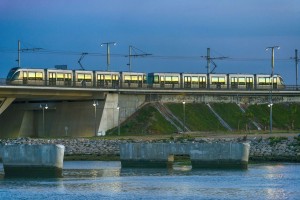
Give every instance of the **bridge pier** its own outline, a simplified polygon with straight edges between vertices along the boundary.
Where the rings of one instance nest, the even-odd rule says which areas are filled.
[[[194,168],[229,168],[247,169],[250,147],[250,143],[124,143],[120,145],[120,155],[121,163],[122,167],[140,167],[151,168],[166,167],[171,166],[172,160],[172,155],[189,155],[191,160],[192,166]]]

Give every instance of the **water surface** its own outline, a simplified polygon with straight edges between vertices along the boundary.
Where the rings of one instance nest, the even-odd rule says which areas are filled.
[[[10,179],[4,178],[3,168],[0,164],[0,199],[108,199],[300,199],[300,164],[282,163],[250,164],[248,170],[190,170],[184,167],[179,167],[175,170],[167,169],[121,169],[120,162],[82,161],[68,161],[64,163],[63,178],[55,179]]]

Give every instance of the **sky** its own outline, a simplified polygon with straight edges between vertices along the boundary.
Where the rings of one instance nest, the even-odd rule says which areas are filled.
[[[275,60],[274,73],[281,74],[287,84],[291,85],[295,84],[296,74],[295,60],[291,59],[295,54],[295,49],[300,49],[300,0],[294,0],[187,0],[53,0],[0,0],[0,78],[5,78],[10,69],[17,66],[17,50],[18,40],[21,40],[21,67],[42,68],[52,68],[56,65],[68,65],[68,69],[80,69],[78,61],[83,52],[89,53],[80,61],[86,70],[106,70],[106,47],[100,43],[116,42],[116,46],[110,45],[111,55],[110,71],[128,71],[128,51],[130,45],[134,46],[137,50],[132,53],[138,55],[146,53],[151,55],[146,56],[132,57],[132,71],[145,72],[178,72],[207,73],[206,60],[207,48],[211,48],[211,57],[218,58],[223,57],[227,58],[214,60],[217,66],[215,73],[262,73],[271,74],[271,51],[265,51],[266,47],[275,46],[280,46],[280,50],[275,49]],[[23,49],[43,48],[33,51]]]

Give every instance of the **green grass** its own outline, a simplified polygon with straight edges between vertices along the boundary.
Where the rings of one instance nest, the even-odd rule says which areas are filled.
[[[281,103],[283,104],[274,104],[272,110],[273,111],[272,116],[272,127],[280,130],[289,130],[300,129],[300,105],[298,104],[287,104]],[[261,124],[268,128],[269,126],[270,120],[269,122],[270,116],[270,108],[266,105],[268,104],[265,104],[261,105],[253,105],[249,106],[247,110],[251,111],[254,115],[255,119]]]
[[[172,134],[177,132],[176,128],[165,119],[151,104],[147,104],[128,119],[122,123],[120,128],[121,136],[146,136],[165,135]],[[270,109],[267,104],[259,105],[251,105],[246,109],[247,117],[240,110],[236,104],[232,103],[215,103],[211,105],[217,113],[234,129],[237,130],[244,131],[247,123],[248,124],[250,117],[263,126],[265,126],[267,131],[269,128],[269,123]],[[206,132],[206,131],[211,132],[211,131],[218,132],[229,133],[220,123],[204,103],[186,103],[185,106],[186,125],[193,131]],[[300,129],[300,104],[273,104],[273,127],[274,132]],[[165,103],[165,104],[173,114],[183,121],[183,107],[182,103]],[[107,132],[107,136],[114,136],[118,134],[118,128],[116,127]],[[256,129],[253,125],[251,129]]]
[[[226,130],[211,112],[205,103],[186,103],[185,106],[186,125],[193,131],[226,131]],[[171,111],[171,112],[181,120],[183,121],[183,107],[182,103],[167,103],[169,104],[165,104]]]
[[[212,106],[212,107],[228,125],[232,128],[236,130],[246,130],[246,127],[247,121],[249,122],[246,117],[246,114],[242,112],[238,106],[234,103],[215,103],[210,105]]]
[[[169,134],[177,132],[176,128],[165,119],[151,104],[148,104],[142,108],[138,111],[132,116],[123,123],[121,124],[120,129],[120,134],[123,135],[146,135],[165,134]],[[117,135],[118,133],[118,127],[115,128],[108,131],[108,135]]]

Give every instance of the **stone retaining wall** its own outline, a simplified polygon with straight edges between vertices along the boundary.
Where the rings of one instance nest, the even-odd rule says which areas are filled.
[[[204,143],[231,142],[240,142],[244,140],[244,138],[231,138],[221,139],[205,138],[187,139],[167,140],[157,140],[153,141],[137,140],[117,140],[97,139],[95,140],[82,138],[72,139],[43,139],[21,138],[16,139],[4,139],[0,140],[0,155],[2,155],[2,146],[6,144],[61,144],[65,146],[65,155],[120,155],[119,146],[120,143],[135,142],[171,142],[180,143],[193,142]],[[277,138],[265,138],[257,137],[246,141],[250,143],[250,153],[249,158],[250,160],[267,161],[285,161],[300,162],[300,138],[289,137]]]

